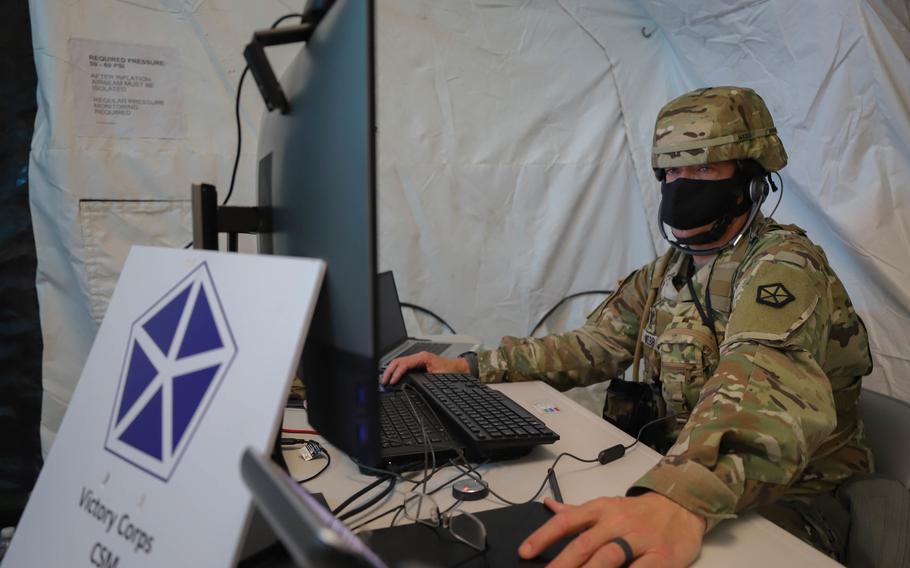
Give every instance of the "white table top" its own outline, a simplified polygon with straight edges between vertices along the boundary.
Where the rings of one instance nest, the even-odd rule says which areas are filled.
[[[511,501],[524,501],[530,498],[545,479],[547,469],[560,452],[569,452],[583,458],[594,458],[600,450],[618,443],[629,444],[633,439],[543,382],[529,382],[491,385],[506,394],[544,422],[562,437],[557,443],[539,447],[520,459],[486,465],[479,469],[491,489]],[[723,522],[706,537],[701,555],[695,565],[701,567],[799,566],[806,567],[840,565],[753,512],[735,520]],[[565,503],[578,504],[595,497],[623,495],[628,487],[659,460],[660,454],[639,443],[622,458],[606,465],[581,463],[564,456],[556,467],[557,478]],[[308,491],[323,493],[331,507],[335,507],[357,490],[376,478],[360,475],[352,461],[331,445],[326,444],[334,460],[329,470],[305,486]],[[367,511],[346,521],[349,527],[402,503],[402,495],[411,486],[400,483],[388,499]],[[312,475],[324,464],[320,460],[306,463],[292,450],[284,453],[292,474],[299,479]],[[462,503],[461,510],[476,511],[501,507],[504,503],[491,495],[482,500]],[[308,428],[305,410],[287,409],[285,428]],[[459,471],[451,467],[438,473],[430,482],[431,489],[457,475]],[[451,491],[445,488],[433,495],[442,509],[454,503]],[[370,524],[371,528],[387,527],[392,515]],[[539,499],[551,495],[546,488]]]

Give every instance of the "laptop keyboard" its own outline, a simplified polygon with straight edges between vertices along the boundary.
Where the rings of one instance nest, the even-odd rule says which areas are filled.
[[[425,351],[427,351],[438,355],[445,351],[449,346],[451,344],[445,343],[439,343],[421,342],[415,344],[401,352],[395,357],[402,357]]]

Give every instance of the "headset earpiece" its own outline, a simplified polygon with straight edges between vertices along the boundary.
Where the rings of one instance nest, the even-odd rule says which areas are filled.
[[[749,195],[752,203],[762,203],[769,193],[767,181],[762,177],[753,177],[750,182],[749,189]]]

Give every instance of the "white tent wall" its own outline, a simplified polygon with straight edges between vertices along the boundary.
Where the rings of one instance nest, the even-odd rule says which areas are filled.
[[[632,146],[627,132],[647,131],[650,120],[669,92],[661,75],[646,74],[643,93],[620,93],[617,69],[624,64],[629,75],[639,71],[642,58],[659,61],[659,51],[638,30],[652,20],[633,2],[608,2],[599,10],[608,32],[641,44],[631,64],[608,52],[580,19],[577,3],[543,1],[509,5],[498,3],[380,2],[378,25],[379,116],[380,264],[394,270],[404,299],[437,311],[459,331],[475,335],[494,346],[504,334],[525,335],[546,310],[571,292],[615,287],[617,280],[655,255],[654,243],[641,200],[641,184],[653,187],[645,141],[636,137]]]
[[[615,287],[616,280],[664,249],[655,225],[659,191],[650,169],[649,148],[654,116],[662,103],[692,87],[709,84],[740,84],[755,88],[769,103],[792,161],[784,171],[785,197],[776,218],[801,224],[826,250],[868,325],[877,367],[871,386],[910,400],[910,350],[904,342],[910,299],[903,256],[908,247],[906,196],[910,182],[910,123],[907,9],[903,4],[841,0],[677,3],[627,0],[543,0],[520,2],[377,1],[377,92],[380,267],[394,270],[403,298],[441,313],[456,329],[495,344],[503,334],[524,335],[549,307],[571,292]],[[40,101],[29,172],[38,258],[38,287],[45,347],[42,439],[47,447],[58,426],[130,243],[183,246],[190,240],[187,197],[191,182],[208,181],[226,189],[235,148],[233,109],[236,84],[243,67],[242,48],[254,29],[265,28],[282,14],[300,10],[301,1],[196,0],[84,0],[74,3],[30,0]],[[70,58],[72,37],[178,48],[182,128],[171,138],[77,136]],[[233,204],[253,203],[256,135],[263,104],[250,80],[240,99],[244,140]],[[556,316],[558,326],[576,325],[598,296]],[[296,48],[269,48],[269,57],[280,74]]]
[[[189,197],[190,183],[206,181],[223,190],[228,186],[235,149],[234,94],[243,65],[242,48],[254,29],[267,27],[282,14],[301,10],[295,1],[229,1],[86,0],[78,2],[31,0],[30,4],[35,60],[39,80],[38,105],[29,172],[30,196],[38,260],[37,282],[44,347],[41,441],[46,451],[62,419],[130,245],[135,244],[182,247],[191,241]],[[175,137],[150,139],[139,132],[123,137],[79,137],[75,79],[79,70],[72,61],[72,41],[81,39],[176,48],[180,76],[173,94],[182,113]],[[246,132],[246,159],[241,161],[237,195],[231,203],[251,203],[255,146],[262,105],[252,80],[246,82],[242,115]],[[268,51],[273,61],[283,69],[296,50],[277,47]]]

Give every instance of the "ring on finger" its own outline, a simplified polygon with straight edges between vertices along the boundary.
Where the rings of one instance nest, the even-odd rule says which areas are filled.
[[[628,567],[635,560],[635,556],[630,545],[627,540],[621,537],[617,537],[609,541],[609,543],[614,543],[620,547],[625,555],[625,559],[623,565],[622,563],[623,568]]]

